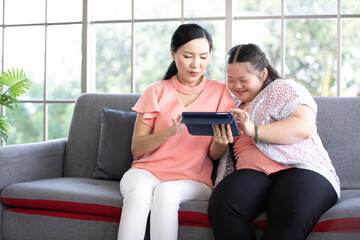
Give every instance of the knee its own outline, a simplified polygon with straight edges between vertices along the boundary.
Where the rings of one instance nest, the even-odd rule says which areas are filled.
[[[209,208],[213,209],[214,208],[221,208],[227,205],[231,204],[232,199],[234,199],[235,198],[234,193],[231,188],[230,190],[229,190],[227,185],[223,185],[218,185],[213,191],[210,197],[209,202]]]
[[[296,209],[289,212],[287,216],[285,217],[286,223],[295,228],[297,227],[301,230],[305,231],[306,232],[310,232],[315,225],[318,219],[317,215],[316,217],[312,212],[307,212],[300,209]]]
[[[298,214],[294,212],[290,212],[287,216],[280,216],[269,219],[269,223],[264,233],[263,238],[264,240],[271,239],[295,239],[293,240],[300,239],[305,239],[307,235],[311,232],[316,223],[314,219],[308,216],[302,214],[296,215]]]
[[[208,213],[210,219],[215,218],[221,218],[222,215],[226,214],[226,213],[230,207],[231,210],[233,204],[231,202],[231,197],[223,191],[220,190],[222,189],[214,189],[213,193],[211,195],[209,200]]]
[[[214,217],[216,218],[217,213],[220,212],[221,212],[220,207],[220,206],[224,206],[217,201],[219,200],[215,195],[214,197],[214,192],[210,197],[208,204],[208,216],[211,223]]]
[[[288,205],[284,204],[283,207],[282,207],[277,204],[273,205],[269,203],[269,209],[268,213],[270,218],[285,222],[289,224],[301,225],[301,223],[312,221],[317,218],[317,210],[312,207],[315,203],[310,203],[310,201],[308,202],[302,202],[290,204]]]
[[[225,198],[219,194],[218,194],[214,191],[211,195],[209,200],[209,204],[208,208],[209,213],[213,213],[211,212],[215,211],[223,206],[224,206]]]
[[[290,232],[296,235],[301,236],[306,236],[312,229],[315,225],[318,219],[313,213],[300,208],[294,208],[290,209],[285,210],[287,211],[282,211],[272,216],[269,216],[269,220],[268,231],[269,233],[273,232],[282,232],[281,229],[286,229]],[[294,238],[288,238],[291,239],[296,239]],[[272,239],[274,238],[269,238]]]
[[[167,204],[172,204],[176,206],[179,205],[179,199],[176,190],[173,185],[169,182],[163,182],[156,187],[154,191],[153,202],[153,204],[157,204],[160,205],[164,204],[169,205]]]
[[[146,184],[133,184],[132,186],[128,186],[126,190],[127,191],[122,191],[123,197],[124,197],[124,201],[138,202],[139,201],[143,203],[145,203],[145,202],[149,204],[151,203],[155,186],[150,185]]]

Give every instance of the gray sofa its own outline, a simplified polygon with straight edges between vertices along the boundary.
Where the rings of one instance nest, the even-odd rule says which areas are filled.
[[[36,143],[0,147],[0,239],[5,240],[33,239],[40,240],[80,239],[88,240],[95,239],[99,240],[116,239],[119,220],[121,213],[122,197],[119,191],[119,180],[122,174],[131,164],[130,144],[134,115],[118,111],[110,111],[113,109],[129,111],[140,95],[124,94],[100,94],[88,93],[80,96],[76,101],[68,138]],[[318,117],[318,130],[325,147],[328,151],[341,181],[342,195],[337,204],[327,211],[321,218],[307,239],[342,239],[360,239],[360,98],[316,97],[319,108]],[[207,201],[190,201],[182,204],[179,211],[179,239],[214,239],[207,215]],[[266,225],[266,213],[262,213],[253,223],[259,236]]]

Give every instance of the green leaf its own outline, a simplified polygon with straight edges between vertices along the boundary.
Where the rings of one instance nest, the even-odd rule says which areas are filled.
[[[18,100],[15,98],[8,95],[0,95],[0,104],[12,110],[15,110],[17,106]]]
[[[16,109],[18,102],[17,97],[24,93],[26,89],[29,89],[30,85],[30,80],[26,76],[22,69],[15,69],[17,70],[12,69],[12,71],[10,70],[5,71],[0,77],[0,105],[4,106],[12,110]],[[5,116],[0,115],[0,140],[7,141],[8,139],[8,133],[7,126],[10,124]]]
[[[8,122],[6,117],[0,115],[0,138],[4,141],[6,142],[8,139],[8,134],[7,134],[8,132],[7,127],[9,123]]]
[[[29,89],[30,85],[30,81],[26,76],[22,69],[16,69],[16,72],[13,68],[12,71],[8,70],[1,75],[0,80],[0,85],[6,86],[6,89],[3,95],[7,93],[12,97],[14,98],[18,97],[25,92],[26,89]]]

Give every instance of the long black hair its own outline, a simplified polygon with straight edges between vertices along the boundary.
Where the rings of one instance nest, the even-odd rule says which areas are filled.
[[[170,46],[174,53],[182,46],[188,42],[192,40],[201,38],[205,38],[208,40],[209,44],[209,50],[211,53],[212,47],[212,38],[208,31],[202,27],[196,24],[192,23],[188,24],[183,24],[178,27],[173,34]],[[167,70],[163,78],[165,80],[170,78],[178,73],[178,70],[174,61],[172,61]]]
[[[250,64],[252,68],[260,77],[260,73],[267,67],[268,73],[267,78],[265,79],[263,84],[262,89],[264,88],[273,81],[277,79],[281,79],[282,78],[277,71],[269,62],[265,54],[258,45],[250,43],[248,44],[240,44],[235,46],[229,50],[228,55],[227,64],[246,62]]]

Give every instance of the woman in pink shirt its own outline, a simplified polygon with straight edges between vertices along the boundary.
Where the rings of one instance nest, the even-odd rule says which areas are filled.
[[[120,183],[120,191],[124,198],[118,236],[118,240],[131,240],[144,239],[147,220],[150,211],[150,238],[156,240],[176,240],[178,233],[178,214],[179,204],[188,200],[209,200],[213,185],[211,180],[212,164],[211,158],[215,159],[219,157],[218,151],[229,141],[225,138],[221,143],[212,140],[212,136],[191,136],[181,121],[181,113],[185,111],[228,111],[236,105],[225,84],[214,80],[207,79],[203,74],[208,64],[212,47],[211,37],[205,29],[195,24],[182,24],[173,34],[170,47],[171,56],[173,60],[163,79],[150,85],[145,91],[133,108],[138,114],[134,129],[132,144],[132,152],[135,159],[130,170],[125,173]]]
[[[295,81],[282,79],[277,72],[269,63],[265,55],[256,44],[242,44],[234,47],[230,50],[228,56],[227,77],[228,87],[240,101],[238,108],[232,110],[239,127],[242,131],[242,135],[234,139],[233,149],[236,161],[236,170],[218,183],[213,192],[209,202],[209,216],[216,240],[229,240],[233,239],[252,240],[256,239],[252,223],[255,218],[262,212],[267,212],[268,224],[262,237],[263,240],[301,240],[305,239],[317,222],[321,215],[335,203],[340,195],[340,183],[327,152],[324,148],[316,129],[316,118],[317,106],[311,94],[301,85]],[[227,136],[226,131],[215,126],[216,140]]]

